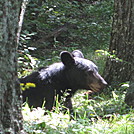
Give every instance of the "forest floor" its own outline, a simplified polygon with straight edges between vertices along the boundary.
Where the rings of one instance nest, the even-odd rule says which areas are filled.
[[[26,103],[24,107],[23,106],[22,112],[24,119],[24,127],[25,131],[29,134],[82,134],[133,134],[134,132],[134,109],[129,108],[124,102],[124,99],[125,93],[124,89],[120,89],[123,91],[119,91],[115,90],[110,92],[107,95],[103,93],[100,94],[92,97],[92,99],[87,96],[84,91],[80,92],[79,92],[72,98],[73,104],[74,114],[73,119],[69,117],[71,117],[68,111],[64,114],[61,109],[63,106],[58,103],[56,109],[55,107],[55,112],[48,112],[44,116],[44,112],[47,112],[42,108],[38,108],[36,109],[34,108],[31,110]]]

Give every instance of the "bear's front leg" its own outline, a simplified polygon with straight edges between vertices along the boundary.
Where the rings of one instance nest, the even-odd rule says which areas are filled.
[[[68,95],[67,94],[66,99],[64,103],[64,106],[69,109],[70,114],[74,113],[73,112],[73,108],[72,104],[71,97],[75,94],[76,90],[71,90],[73,89],[67,91]]]
[[[55,94],[54,90],[48,89],[50,90],[46,93],[45,98],[45,106],[46,110],[47,110],[51,111],[53,106],[54,106],[55,98]]]

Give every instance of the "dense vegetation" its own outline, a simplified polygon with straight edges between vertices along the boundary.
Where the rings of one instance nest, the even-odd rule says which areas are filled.
[[[103,49],[108,47],[110,35],[111,23],[111,18],[113,6],[113,2],[111,0],[109,1],[96,1],[87,3],[85,2],[70,2],[67,0],[62,1],[62,0],[52,0],[45,3],[40,7],[39,6],[36,2],[37,1],[32,1],[29,5],[26,12],[24,24],[24,28],[23,33],[28,32],[35,35],[31,38],[35,40],[35,41],[39,40],[42,44],[42,46],[39,45],[38,47],[42,48],[49,47],[47,48],[54,47],[59,47],[63,49],[62,47],[71,47],[75,48],[82,46],[89,46],[93,49]]]
[[[97,0],[88,1],[88,0],[83,1],[79,0],[76,1],[72,0],[46,0],[45,2],[39,3],[35,0],[29,2],[26,12],[20,41],[19,50],[19,75],[21,76],[25,75],[29,73],[33,70],[37,68],[42,66],[46,66],[52,63],[59,61],[59,54],[62,50],[66,50],[71,51],[76,49],[80,49],[84,53],[85,57],[93,61],[98,65],[101,75],[105,66],[105,61],[108,53],[107,52],[109,46],[111,25],[112,24],[113,4],[113,0],[107,0],[103,1]],[[74,113],[73,120],[70,116],[68,112],[64,114],[61,110],[62,106],[58,102],[55,112],[47,112],[48,114],[44,115],[44,109],[42,108],[34,109],[30,110],[27,104],[24,105],[22,111],[24,118],[24,127],[26,131],[30,134],[49,134],[53,133],[58,134],[89,134],[87,133],[96,134],[130,134],[134,133],[133,124],[134,126],[134,111],[130,108],[124,103],[124,97],[127,89],[129,85],[128,83],[122,83],[119,89],[114,89],[110,87],[100,94],[92,96],[92,98],[85,94],[85,91],[79,92],[73,97]]]
[[[30,110],[28,106],[26,104],[22,111],[25,120],[24,125],[25,130],[30,134],[52,134],[50,133],[59,134],[116,134],[133,134],[134,132],[133,126],[134,124],[134,115],[133,113],[134,111],[127,107],[127,106],[124,102],[124,93],[126,93],[121,91],[121,92],[114,91],[109,95],[103,94],[96,96],[95,95],[93,99],[87,99],[83,92],[79,93],[78,93],[74,96],[73,101],[74,105],[74,109],[76,113],[76,116],[74,116],[74,119],[70,119],[70,115],[68,113],[64,114],[60,111],[59,106],[61,105],[57,104],[56,112],[48,112],[48,114],[44,116],[44,114],[45,110],[41,108],[36,109],[32,109],[32,113]]]
[[[49,60],[54,60],[51,62],[57,61],[55,56],[59,55],[62,50],[66,50],[71,51],[75,49],[80,49],[85,53],[86,57],[90,58],[90,53],[94,52],[94,51],[99,49],[103,49],[107,50],[109,44],[112,19],[113,5],[113,0],[108,1],[104,1],[80,2],[75,1],[71,2],[67,0],[61,1],[63,0],[56,0],[48,1],[42,4],[42,6],[38,5],[37,0],[32,0],[28,5],[25,16],[23,28],[21,36],[21,42],[20,47],[26,54],[30,50],[34,50],[30,55],[37,57],[35,58],[43,59],[43,62]]]

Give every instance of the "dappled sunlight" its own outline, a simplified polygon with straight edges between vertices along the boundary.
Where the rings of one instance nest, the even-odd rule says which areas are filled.
[[[100,134],[111,134],[115,133],[119,134],[120,133],[124,134],[128,133],[132,133],[134,132],[133,128],[134,122],[134,110],[130,108],[128,109],[127,105],[124,102],[124,94],[121,95],[120,92],[116,91],[112,91],[111,94],[107,95],[102,94],[95,96],[94,95],[92,99],[88,99],[87,95],[84,95],[84,91],[81,92],[79,92],[73,97],[74,113],[73,117],[72,119],[68,111],[65,115],[62,111],[61,112],[59,107],[57,107],[55,112],[46,111],[42,108],[38,107],[37,109],[33,108],[32,107],[32,111],[27,104],[22,108],[22,112],[24,120],[24,128],[28,134],[34,133],[38,134],[43,134],[47,133],[48,134],[55,133],[59,134],[60,133],[66,134],[71,133],[77,134],[82,133],[87,134],[85,133]]]

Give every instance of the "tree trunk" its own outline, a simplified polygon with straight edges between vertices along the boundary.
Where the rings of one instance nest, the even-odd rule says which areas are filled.
[[[114,13],[112,29],[111,36],[111,40],[110,44],[109,51],[111,55],[107,60],[106,65],[105,71],[104,72],[104,76],[108,83],[114,85],[116,85],[123,82],[129,81],[132,76],[132,70],[134,66],[133,66],[132,62],[134,59],[134,39],[133,41],[134,35],[134,4],[133,0],[115,0],[114,5],[115,10]]]
[[[132,77],[130,82],[130,86],[125,97],[125,101],[128,105],[133,107],[134,109],[134,69],[133,72]]]
[[[21,93],[19,86],[17,74],[17,59],[16,55],[17,45],[16,35],[17,31],[19,14],[21,0],[1,0],[0,3],[0,134],[19,134],[23,133],[22,130],[22,124],[21,105],[20,93]]]

